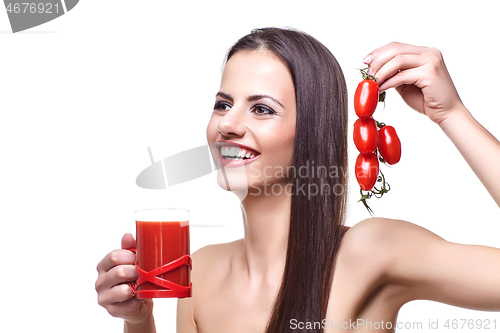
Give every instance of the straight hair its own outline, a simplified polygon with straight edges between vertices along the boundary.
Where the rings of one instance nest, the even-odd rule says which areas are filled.
[[[344,171],[332,178],[327,171],[333,168],[347,170],[347,90],[342,70],[332,53],[322,44],[310,35],[293,29],[265,28],[254,30],[236,42],[226,55],[226,62],[236,53],[242,51],[268,51],[279,57],[290,71],[294,83],[297,110],[293,162],[294,170],[307,164],[326,167],[317,169],[317,174],[304,177],[294,173],[288,177],[293,189],[291,198],[290,223],[285,267],[282,279],[266,329],[267,333],[278,333],[292,332],[291,322],[321,322],[326,316],[333,276],[334,265],[339,246],[345,231],[345,216],[347,192],[347,175]],[[337,191],[312,195],[298,188],[309,190],[313,184],[322,188],[337,189]],[[322,332],[322,327],[316,327],[302,332]]]

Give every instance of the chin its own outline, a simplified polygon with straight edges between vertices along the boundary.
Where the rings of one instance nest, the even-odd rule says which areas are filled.
[[[217,172],[217,181],[219,186],[223,189],[235,193],[242,201],[247,195],[249,186],[245,168],[243,165],[242,167],[218,169]]]

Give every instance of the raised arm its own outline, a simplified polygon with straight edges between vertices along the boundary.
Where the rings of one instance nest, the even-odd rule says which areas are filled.
[[[430,300],[465,308],[486,311],[500,311],[500,249],[486,246],[460,244],[447,241],[428,230],[410,222],[380,218],[371,218],[358,223],[349,230],[343,241],[347,248],[351,247],[351,252],[358,255],[350,259],[354,262],[358,256],[365,262],[377,263],[376,268],[382,270],[383,284],[396,286],[395,292],[391,294],[390,303],[398,309],[404,304],[413,300]]]
[[[440,123],[440,126],[458,149],[471,168],[488,191],[500,208],[500,142],[475,120],[469,112],[464,108],[464,111],[456,113]]]
[[[441,53],[436,49],[397,43],[391,43],[374,51],[367,56],[364,61],[370,65],[371,73],[378,78],[378,82],[382,91],[391,88],[396,88],[408,105],[419,112],[425,114],[434,122],[438,124],[454,144],[500,208],[500,142],[475,120],[462,103],[447,70]]]

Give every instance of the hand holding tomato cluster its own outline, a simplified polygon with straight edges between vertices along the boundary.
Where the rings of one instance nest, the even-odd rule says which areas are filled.
[[[416,46],[397,42],[393,42],[377,49],[368,54],[363,61],[371,69],[370,74],[377,77],[377,82],[383,91],[393,88],[399,93],[408,106],[417,111],[428,116],[433,122],[440,124],[456,112],[463,112],[464,107],[447,69],[441,52],[434,48]]]
[[[401,144],[394,128],[378,122],[372,117],[379,102],[384,101],[385,93],[379,94],[379,87],[376,81],[376,78],[368,74],[364,68],[361,72],[363,76],[363,81],[359,83],[354,96],[354,105],[355,111],[358,117],[354,125],[353,136],[354,142],[356,147],[360,153],[357,158],[355,166],[355,174],[361,190],[361,200],[369,211],[372,212],[365,201],[373,195],[380,197],[389,190],[388,184],[385,182],[385,178],[379,168],[379,161],[392,165],[400,161],[401,153]],[[382,189],[374,188],[377,181],[382,182]],[[363,191],[369,191],[369,194],[363,194]]]

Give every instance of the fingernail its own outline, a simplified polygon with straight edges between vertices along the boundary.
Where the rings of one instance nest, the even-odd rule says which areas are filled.
[[[366,56],[365,56],[363,60],[363,63],[368,64],[370,64],[372,60],[372,55],[370,54]]]
[[[372,69],[370,66],[368,69],[368,73],[369,75],[373,75],[374,74]]]

